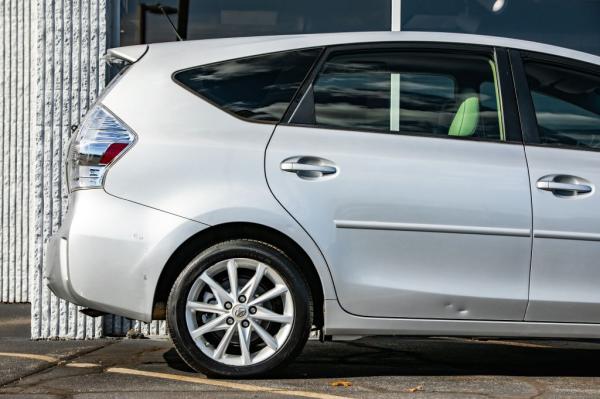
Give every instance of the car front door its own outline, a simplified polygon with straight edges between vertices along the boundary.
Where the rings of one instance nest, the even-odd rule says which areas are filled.
[[[527,168],[518,125],[512,117],[502,118],[502,106],[509,115],[515,115],[514,101],[501,101],[499,93],[515,93],[501,67],[499,75],[497,60],[506,58],[505,54],[491,49],[390,47],[370,47],[330,48],[298,95],[299,106],[290,108],[288,121],[277,126],[266,152],[266,176],[273,193],[283,206],[306,230],[321,249],[330,267],[339,301],[345,310],[356,315],[387,317],[506,320],[522,320],[527,306],[531,242],[531,207]]]
[[[527,321],[542,321],[600,323],[600,197],[597,192],[600,182],[600,68],[587,64],[535,54],[524,54],[522,60],[518,52],[511,52],[526,143],[526,152],[530,173],[532,195],[534,235],[532,257],[530,301],[526,315]]]

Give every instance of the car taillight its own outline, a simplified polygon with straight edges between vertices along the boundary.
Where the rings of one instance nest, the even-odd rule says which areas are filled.
[[[102,187],[104,175],[107,168],[135,142],[135,135],[121,122],[107,110],[100,105],[96,105],[90,110],[69,146],[67,162],[67,177],[70,191],[85,188],[98,188]]]

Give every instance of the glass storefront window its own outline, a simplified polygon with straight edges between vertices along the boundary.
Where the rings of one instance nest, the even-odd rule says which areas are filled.
[[[178,40],[172,27],[167,19],[157,7],[157,2],[152,1],[134,0],[120,0],[120,46],[133,45],[143,43],[151,43],[173,41]],[[167,12],[178,7],[178,0],[161,0],[160,3]],[[177,25],[178,13],[167,14],[175,26]]]
[[[163,6],[173,24],[185,39],[195,39],[244,36],[357,31],[387,31],[391,29],[392,0],[305,0],[301,1],[271,0],[160,0],[112,0],[119,8],[120,37],[114,43],[122,46],[143,43],[151,43],[177,40],[174,29],[159,7]],[[600,0],[469,0],[400,0],[401,30],[469,33],[509,37],[548,43],[600,55]]]
[[[263,35],[357,31],[386,31],[391,29],[391,0],[328,0],[324,1],[312,0],[295,1],[275,0],[161,0],[160,4],[168,11],[173,13],[168,15],[175,26],[182,26],[179,30],[182,36],[191,39]],[[121,26],[120,45],[138,44],[142,42],[150,43],[176,40],[176,36],[167,19],[159,9],[155,0],[121,0],[120,10]]]
[[[600,55],[600,1],[595,0],[444,0],[401,0],[401,29],[409,31],[434,31],[468,33],[510,37],[557,45]]]

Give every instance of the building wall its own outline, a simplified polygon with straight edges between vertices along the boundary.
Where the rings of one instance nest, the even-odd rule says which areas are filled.
[[[28,277],[30,270],[30,260],[29,255],[31,238],[30,223],[30,206],[31,202],[30,181],[30,156],[33,145],[29,134],[32,123],[31,106],[33,99],[32,92],[32,63],[35,58],[32,39],[31,12],[31,2],[15,0],[0,0],[0,184],[0,302],[26,302],[30,300]]]
[[[0,251],[0,302],[32,302],[31,334],[34,339],[58,337],[84,339],[110,335],[122,335],[132,328],[147,334],[165,334],[164,323],[145,324],[115,316],[93,319],[78,312],[79,308],[52,295],[42,280],[47,239],[57,230],[66,211],[68,194],[65,177],[64,159],[73,125],[78,125],[103,88],[105,80],[105,64],[102,57],[107,49],[107,0],[0,0]]]

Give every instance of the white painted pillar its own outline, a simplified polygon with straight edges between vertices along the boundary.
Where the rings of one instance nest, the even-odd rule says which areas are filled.
[[[19,0],[0,0],[0,302],[26,302],[30,299],[28,286],[30,233],[29,228],[30,184],[30,114],[32,97],[31,84],[32,51],[31,44],[31,2]]]
[[[401,29],[401,0],[391,0],[392,4],[391,13],[391,31],[400,31]]]
[[[77,307],[53,296],[43,282],[43,270],[47,240],[59,227],[67,208],[68,195],[65,177],[64,160],[72,125],[77,125],[104,86],[105,66],[102,57],[106,50],[106,0],[35,0],[35,15],[33,21],[36,27],[35,42],[37,46],[35,78],[36,83],[35,124],[31,132],[33,144],[31,189],[33,206],[30,228],[33,234],[31,242],[31,272],[30,279],[32,310],[32,338],[64,337],[69,338],[94,338],[103,334],[103,322],[101,318],[93,319],[79,313]]]

